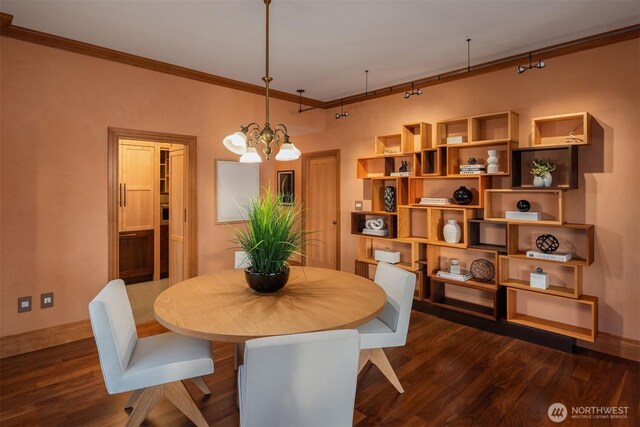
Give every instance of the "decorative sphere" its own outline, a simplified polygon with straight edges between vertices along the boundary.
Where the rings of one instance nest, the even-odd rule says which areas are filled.
[[[477,159],[474,157],[469,157],[467,163],[470,165],[475,165],[477,163]]]
[[[471,203],[473,199],[473,195],[471,191],[466,188],[465,186],[461,186],[460,188],[454,191],[453,195],[454,201],[458,204],[462,205],[466,205]]]
[[[516,205],[518,211],[523,212],[528,212],[530,208],[530,202],[526,200],[519,200]]]

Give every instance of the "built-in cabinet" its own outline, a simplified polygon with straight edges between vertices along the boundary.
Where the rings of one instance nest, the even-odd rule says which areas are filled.
[[[169,203],[169,160],[170,144],[133,140],[120,140],[119,149],[119,198],[118,202],[119,212],[119,255],[120,277],[128,283],[135,283],[168,277],[169,265],[169,229],[167,216]]]
[[[400,133],[375,137],[374,156],[357,159],[356,177],[370,182],[363,187],[371,189],[371,210],[352,212],[352,234],[357,235],[356,274],[370,277],[370,267],[376,265],[375,250],[388,250],[400,253],[399,267],[415,272],[418,278],[415,299],[428,301],[431,305],[495,321],[505,317],[505,321],[593,342],[597,334],[597,298],[582,294],[583,269],[593,262],[594,231],[592,225],[566,223],[565,192],[578,187],[578,146],[588,144],[593,119],[587,112],[535,118],[532,122],[532,147],[519,147],[519,118],[517,113],[509,111],[440,121],[435,126],[435,137],[431,138],[431,125],[424,123],[402,125]],[[532,258],[526,251],[536,250],[536,238],[551,234],[560,241],[560,252],[573,253],[572,260]],[[534,160],[552,160],[558,166],[553,174],[553,185],[541,188],[533,186],[530,163]],[[456,280],[439,273],[447,272],[454,258],[465,271],[475,262],[493,272],[486,277]],[[538,267],[548,274],[550,283],[546,289],[533,287],[529,277]],[[444,225],[454,219],[460,227],[460,238],[454,242],[444,236]],[[463,185],[471,192],[472,200],[466,204],[458,204],[453,198],[454,191]],[[364,230],[371,221],[384,221],[388,235],[369,236],[380,231]],[[526,199],[535,218],[518,217],[518,203]],[[395,193],[395,208],[384,205],[390,191]]]

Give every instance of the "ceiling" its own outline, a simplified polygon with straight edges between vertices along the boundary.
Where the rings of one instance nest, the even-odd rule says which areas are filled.
[[[406,82],[467,66],[467,38],[471,38],[471,65],[476,64],[640,23],[640,2],[636,0],[443,0],[273,0],[270,8],[271,32],[270,74],[274,79],[272,88],[295,94],[296,89],[306,89],[305,96],[324,101],[339,99],[365,91],[365,70],[369,70],[369,90]],[[264,74],[265,6],[260,0],[1,0],[0,11],[14,16],[13,25],[85,42],[257,85],[263,85],[261,78]]]

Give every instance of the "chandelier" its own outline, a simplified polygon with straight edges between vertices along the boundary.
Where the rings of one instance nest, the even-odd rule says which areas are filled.
[[[263,152],[267,161],[269,160],[272,150],[272,145],[281,146],[279,151],[275,158],[280,161],[289,161],[298,159],[302,153],[291,142],[285,124],[279,124],[272,129],[269,122],[269,84],[273,80],[269,75],[269,6],[272,0],[264,0],[266,7],[266,46],[265,75],[262,79],[265,83],[266,120],[262,130],[257,123],[253,122],[246,126],[241,125],[240,130],[224,138],[223,143],[227,149],[236,154],[241,155],[240,162],[245,163],[260,163],[262,160],[257,151],[256,146],[261,143],[264,145]]]

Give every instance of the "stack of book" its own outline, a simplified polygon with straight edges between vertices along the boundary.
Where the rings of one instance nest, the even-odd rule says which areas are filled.
[[[420,204],[437,205],[441,205],[454,204],[454,199],[452,198],[440,198],[424,197],[420,199]]]
[[[448,271],[438,271],[437,273],[437,277],[440,277],[446,279],[458,281],[465,281],[469,280],[473,278],[473,276],[469,271],[460,269],[460,274],[458,274],[452,273]]]
[[[378,230],[365,228],[362,230],[362,234],[368,235],[379,236],[388,236],[389,234],[389,230],[387,229]]]
[[[471,164],[467,164],[463,165],[460,165],[460,174],[482,174],[486,173],[486,169],[485,165],[479,164],[469,165]]]

